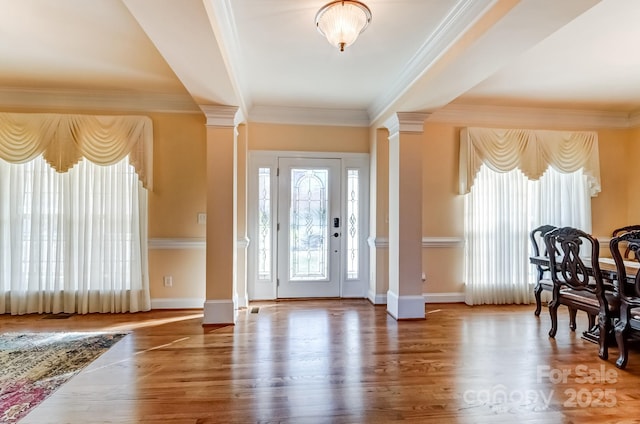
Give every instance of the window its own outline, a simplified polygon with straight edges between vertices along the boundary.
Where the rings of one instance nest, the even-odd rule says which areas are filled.
[[[97,165],[83,159],[66,173],[57,172],[40,156],[26,163],[10,163],[0,160],[0,247],[0,313],[68,313],[117,312],[146,310],[150,308],[147,263],[147,194],[127,157],[112,165],[105,166]]]
[[[465,265],[466,303],[471,304],[489,304],[530,303],[534,278],[529,260],[530,252],[529,231],[540,224],[549,224],[559,226],[573,226],[591,232],[591,217],[589,184],[581,169],[572,173],[560,173],[550,166],[539,180],[531,181],[518,168],[508,172],[495,172],[486,165],[482,165],[470,193],[465,196]]]

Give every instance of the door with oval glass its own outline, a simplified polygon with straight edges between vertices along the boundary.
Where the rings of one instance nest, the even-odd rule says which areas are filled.
[[[277,275],[278,281],[277,298],[314,297],[340,297],[340,268],[342,225],[340,214],[341,166],[340,159],[300,158],[278,158],[279,173],[278,184],[278,232]]]

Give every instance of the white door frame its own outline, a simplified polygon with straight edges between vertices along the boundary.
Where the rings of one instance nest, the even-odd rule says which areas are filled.
[[[247,171],[248,181],[247,204],[247,229],[250,242],[247,251],[248,255],[247,284],[249,300],[272,300],[277,298],[277,238],[277,230],[278,158],[341,159],[341,197],[342,201],[341,216],[347,217],[347,175],[350,170],[358,170],[359,237],[357,237],[358,249],[358,272],[356,278],[347,278],[346,260],[341,260],[340,279],[340,298],[366,298],[369,286],[369,258],[367,241],[369,232],[369,154],[359,153],[277,151],[250,151]],[[258,169],[262,169],[269,183],[261,194],[270,209],[270,219],[267,225],[261,227],[262,234],[258,234],[259,188]],[[258,270],[258,255],[269,258],[262,270]],[[342,255],[347,255],[347,237],[341,237]],[[343,218],[344,224],[348,222]]]

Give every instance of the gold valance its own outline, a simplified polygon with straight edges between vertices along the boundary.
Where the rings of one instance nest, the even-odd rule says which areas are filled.
[[[470,191],[477,173],[483,163],[497,172],[506,172],[518,168],[531,180],[538,180],[551,165],[560,172],[571,173],[581,168],[588,179],[591,197],[596,196],[601,191],[597,132],[585,132],[512,129],[466,128],[461,131],[460,138],[459,191],[463,195]]]
[[[54,114],[0,113],[0,158],[10,163],[25,163],[42,154],[45,160],[58,172],[66,172],[76,164],[83,157],[92,162],[101,165],[108,165],[116,163],[129,154],[129,162],[134,167],[143,186],[151,191],[153,184],[153,160],[152,153],[153,141],[152,122],[150,118],[143,116],[110,116]]]

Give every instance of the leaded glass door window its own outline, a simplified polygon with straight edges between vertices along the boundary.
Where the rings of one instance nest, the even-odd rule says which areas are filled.
[[[278,164],[279,174],[278,237],[278,285],[277,292],[279,298],[294,297],[336,297],[340,295],[340,277],[341,239],[343,231],[343,223],[341,218],[340,191],[341,186],[340,177],[341,164],[340,159],[280,158]]]

